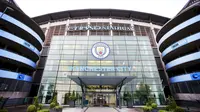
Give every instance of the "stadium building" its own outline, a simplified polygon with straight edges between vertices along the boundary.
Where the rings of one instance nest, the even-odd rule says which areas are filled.
[[[146,99],[140,93],[149,91],[149,97],[154,98],[157,104],[160,105],[164,104],[165,98],[164,92],[166,89],[167,96],[169,92],[167,79],[164,70],[157,48],[157,45],[155,39],[157,33],[161,28],[169,19],[161,16],[145,13],[127,10],[101,9],[86,9],[82,10],[73,10],[47,14],[33,18],[41,27],[46,37],[38,66],[35,75],[38,79],[35,79],[35,87],[32,91],[37,91],[41,103],[49,104],[55,91],[57,94],[58,102],[63,105],[66,105],[65,96],[68,93],[76,92],[77,96],[81,96],[82,100],[80,99],[76,101],[76,105],[80,105],[86,103],[92,106],[123,106],[127,105],[123,98],[127,93],[133,95],[132,105],[144,105]]]
[[[38,25],[30,18],[23,12],[21,10],[13,0],[0,0],[0,96],[3,97],[6,104],[4,105],[9,106],[21,104],[26,104],[28,100],[25,101],[24,99],[29,96],[30,89],[31,89],[34,78],[33,74],[36,69],[37,63],[40,57],[40,52],[42,49],[43,42],[45,38],[45,37],[42,31]],[[1,105],[3,104],[5,103],[1,103]]]
[[[157,35],[156,40],[158,43],[159,49],[162,54],[162,59],[164,62],[166,66],[166,70],[170,79],[170,85],[171,91],[173,94],[177,103],[178,104],[182,106],[193,107],[199,107],[200,95],[200,43],[199,45],[200,39],[200,1],[198,0],[190,0],[178,14],[172,19],[164,25]]]

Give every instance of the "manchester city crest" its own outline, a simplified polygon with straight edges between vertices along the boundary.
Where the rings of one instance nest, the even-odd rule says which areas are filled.
[[[109,55],[110,49],[108,45],[102,42],[97,42],[99,43],[96,43],[93,45],[92,50],[91,50],[94,57],[98,59],[104,59],[105,58]]]

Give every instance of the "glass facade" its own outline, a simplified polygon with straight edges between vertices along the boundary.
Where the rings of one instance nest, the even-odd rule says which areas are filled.
[[[135,105],[144,105],[142,99],[137,97],[136,92],[138,92],[141,84],[145,84],[149,86],[151,96],[155,99],[157,104],[160,105],[163,103],[164,96],[161,82],[150,42],[149,37],[145,36],[53,36],[52,39],[49,52],[44,71],[38,95],[42,103],[49,103],[53,95],[53,92],[57,91],[58,95],[58,102],[64,104],[65,93],[76,91],[81,97],[81,87],[67,77],[70,76],[108,76],[135,76],[134,79],[123,86],[121,92],[122,99],[123,99],[123,94],[128,91],[130,93],[134,96],[133,103]],[[104,99],[104,104],[112,105],[116,105],[116,96],[113,88],[100,88],[96,87],[96,89],[92,91],[87,87],[86,99],[91,105],[98,104],[100,99]],[[100,60],[94,57],[91,52],[92,46],[98,42],[102,42],[107,44],[110,48],[110,52],[108,56],[104,59]],[[85,67],[83,66],[92,67],[131,67],[133,70],[121,71],[83,71],[79,69],[68,69],[74,67]],[[75,104],[80,105],[80,101],[77,100]],[[126,102],[122,100],[122,105],[126,105]]]

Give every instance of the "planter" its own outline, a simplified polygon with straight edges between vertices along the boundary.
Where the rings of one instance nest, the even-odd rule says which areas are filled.
[[[62,112],[62,109],[50,109],[50,112]]]
[[[127,101],[127,108],[132,108],[133,104],[132,106],[132,101]]]
[[[158,112],[158,109],[152,109],[152,111],[150,112]]]
[[[75,102],[71,100],[68,102],[68,103],[70,107],[75,107]]]

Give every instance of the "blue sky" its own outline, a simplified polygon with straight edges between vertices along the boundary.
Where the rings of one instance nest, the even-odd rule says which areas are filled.
[[[19,6],[28,16],[33,17],[45,14],[50,13],[68,10],[81,9],[90,9],[99,8],[106,9],[104,8],[113,9],[122,9],[138,11],[143,12],[150,13],[166,17],[173,18],[183,7],[188,1],[189,0],[15,0],[16,2]]]

